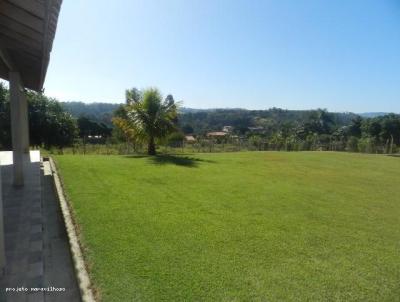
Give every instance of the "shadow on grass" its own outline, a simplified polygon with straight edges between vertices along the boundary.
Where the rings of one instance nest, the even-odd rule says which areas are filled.
[[[125,158],[135,158],[137,159],[150,157],[148,155],[136,154],[134,155],[124,155]]]
[[[198,158],[183,154],[160,154],[153,156],[146,155],[140,154],[135,155],[127,155],[123,158],[132,159],[136,159],[147,158],[149,162],[158,165],[174,164],[175,165],[189,167],[197,167],[201,162],[208,163],[215,163],[215,161]]]
[[[214,161],[211,161],[193,157],[186,156],[168,155],[157,155],[155,156],[150,156],[149,155],[148,160],[154,164],[159,165],[172,164],[180,166],[191,167],[196,167],[202,162],[206,162],[210,163]]]

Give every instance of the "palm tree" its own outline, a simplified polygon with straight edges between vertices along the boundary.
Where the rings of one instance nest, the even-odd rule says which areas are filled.
[[[173,97],[170,94],[163,102],[161,94],[158,89],[150,88],[142,92],[139,98],[130,98],[129,90],[127,93],[127,98],[131,102],[127,102],[126,111],[127,122],[131,127],[136,138],[141,141],[147,143],[147,151],[149,155],[156,155],[156,140],[165,138],[168,135],[176,130],[177,114],[177,105],[174,101]]]

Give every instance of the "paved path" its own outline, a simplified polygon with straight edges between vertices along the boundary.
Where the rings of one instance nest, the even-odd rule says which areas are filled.
[[[7,165],[1,167],[2,179],[5,239],[6,261],[5,275],[0,279],[0,301],[14,302],[25,301],[31,302],[38,301],[65,301],[71,302],[80,301],[80,296],[73,269],[67,237],[61,216],[60,209],[54,191],[52,177],[48,162],[39,163],[37,153],[25,158],[25,185],[21,188],[12,187],[12,166],[4,159],[10,155],[2,153],[0,156]],[[24,292],[6,292],[6,288],[23,288]],[[48,288],[49,292],[33,292],[30,288]]]

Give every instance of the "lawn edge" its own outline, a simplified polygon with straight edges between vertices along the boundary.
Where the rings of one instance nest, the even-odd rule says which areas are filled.
[[[57,195],[61,210],[68,238],[71,255],[74,265],[74,269],[83,302],[95,302],[99,300],[95,298],[92,287],[92,283],[87,270],[87,264],[83,256],[82,249],[79,238],[79,233],[76,226],[73,214],[71,210],[71,205],[67,198],[62,181],[55,162],[50,156],[49,161],[53,177],[55,190]]]

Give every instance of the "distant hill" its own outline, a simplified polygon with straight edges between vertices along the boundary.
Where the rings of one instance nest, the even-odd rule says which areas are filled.
[[[181,127],[187,127],[192,130],[188,132],[200,133],[213,130],[220,130],[225,126],[231,126],[244,129],[250,127],[274,127],[285,124],[298,124],[308,119],[316,110],[289,110],[276,108],[272,108],[267,110],[250,110],[238,108],[226,108],[220,109],[216,108],[206,109],[200,109],[183,107],[179,109],[180,115],[179,120]],[[62,102],[63,107],[75,117],[86,116],[94,121],[104,123],[109,126],[113,126],[111,121],[113,113],[121,104],[107,103]],[[381,116],[388,114],[383,112],[371,112],[356,114],[348,112],[342,113],[330,113],[335,125],[342,126],[350,124],[353,119],[359,115],[366,118]]]
[[[368,112],[364,113],[360,113],[359,115],[366,118],[372,118],[382,116],[389,114],[388,112]]]
[[[190,113],[207,112],[214,112],[220,110],[246,110],[248,109],[238,108],[214,108],[200,109],[192,108],[182,107],[179,109],[180,113],[186,114],[184,113]]]
[[[98,102],[93,103],[73,102],[61,102],[62,106],[70,113],[77,118],[81,116],[85,116],[96,122],[101,122],[109,126],[113,126],[111,120],[113,113],[121,104],[105,103],[96,103]]]
[[[284,127],[292,127],[300,124],[310,119],[317,111],[315,110],[288,110],[276,108],[272,108],[267,110],[226,109],[192,110],[186,110],[179,116],[179,122],[184,131],[197,134],[209,131],[216,131],[220,130],[225,126],[232,126],[236,129],[244,132],[250,127],[258,127],[272,129]],[[353,113],[328,113],[331,117],[333,124],[339,127],[349,125],[353,119],[358,116]]]

